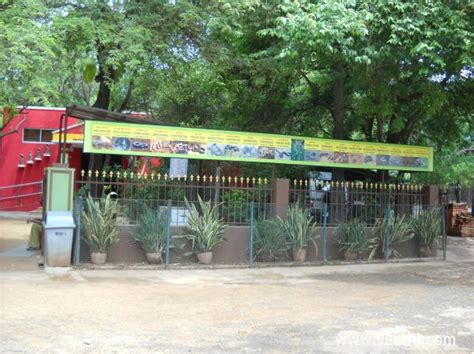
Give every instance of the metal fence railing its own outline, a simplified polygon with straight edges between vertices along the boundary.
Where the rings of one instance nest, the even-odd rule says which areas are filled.
[[[111,193],[119,200],[121,205],[129,210],[129,216],[132,223],[136,218],[136,213],[142,205],[158,206],[170,200],[176,207],[184,205],[184,201],[196,202],[199,196],[206,201],[210,200],[214,203],[219,205],[223,217],[230,223],[241,223],[247,212],[249,203],[264,204],[272,203],[272,185],[270,180],[259,178],[212,176],[190,176],[171,178],[165,174],[140,175],[127,172],[88,172],[82,171],[80,179],[75,182],[79,195],[85,195],[89,193],[94,197],[99,197],[106,194]]]
[[[118,200],[119,210],[119,219],[129,224],[135,224],[140,214],[147,208],[156,209],[162,208],[170,204],[176,219],[186,208],[185,200],[191,203],[198,201],[198,197],[205,201],[211,201],[218,206],[220,216],[224,219],[226,223],[239,225],[247,223],[249,218],[248,213],[251,203],[265,209],[272,201],[272,185],[268,179],[243,177],[203,176],[191,176],[172,178],[162,174],[140,175],[127,172],[88,172],[82,171],[81,178],[76,183],[79,197],[90,194],[94,199],[110,193]]]
[[[43,180],[35,182],[0,187],[0,210],[31,210],[41,206],[43,194]]]
[[[334,225],[355,218],[359,219],[370,225],[374,223],[376,219],[382,217],[386,206],[390,205],[395,206],[397,213],[409,215],[415,213],[420,209],[423,202],[423,191],[421,185],[394,184],[352,182],[327,182],[311,180],[292,180],[290,188],[290,202],[294,203],[296,202],[305,203],[306,206],[315,217],[321,214],[324,205],[327,206],[329,214],[328,225]]]
[[[387,260],[394,255],[393,249],[408,258],[419,257],[420,240],[415,236],[406,242],[398,243],[394,235],[400,227],[400,223],[412,228],[412,223],[425,217],[427,211],[434,211],[434,218],[439,226],[435,232],[435,248],[432,256],[441,256],[446,259],[447,236],[446,229],[446,208],[442,206],[429,206],[421,204],[408,212],[397,205],[380,206],[381,212],[377,218],[368,220],[355,217],[342,220],[338,223],[331,224],[330,220],[336,220],[328,204],[324,203],[321,212],[315,214],[301,202],[300,208],[305,214],[306,219],[314,223],[316,228],[308,245],[308,261],[324,264],[344,260],[344,254],[341,249],[338,225],[356,220],[366,229],[369,247],[378,247],[375,258]],[[287,233],[279,231],[279,218],[285,219],[289,209],[297,204],[256,203],[251,202],[239,210],[239,218],[231,217],[225,203],[218,205],[219,217],[229,226],[244,226],[242,237],[247,237],[247,245],[245,249],[248,267],[252,267],[255,262],[290,262],[292,258]],[[133,232],[133,227],[139,223],[143,210],[153,210],[167,217],[168,233],[163,258],[164,265],[168,266],[174,263],[183,263],[196,262],[190,258],[182,257],[183,254],[190,251],[190,245],[186,243],[187,218],[189,211],[185,203],[168,200],[132,200],[135,211],[131,212],[131,200],[117,199],[118,204],[116,218],[118,226],[125,226]],[[81,225],[80,213],[85,199],[79,196],[76,200],[75,218],[76,222],[76,236],[74,256],[75,264],[80,263]],[[367,260],[372,249],[366,248],[359,255],[359,260]],[[263,230],[264,234],[258,234],[258,223],[269,221]],[[264,257],[265,247],[272,250],[272,257]],[[383,219],[387,226],[380,230],[380,223]],[[176,246],[177,242],[184,246],[183,250]],[[378,237],[379,245],[375,244]]]
[[[466,203],[468,207],[472,210],[474,201],[474,185],[470,187],[465,187],[457,185],[446,185],[441,188],[441,198],[443,204],[460,203]]]

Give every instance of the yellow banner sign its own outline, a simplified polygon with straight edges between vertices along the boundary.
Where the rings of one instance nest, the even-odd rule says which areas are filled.
[[[269,134],[187,128],[123,123],[87,121],[85,125],[84,142],[84,152],[95,153],[204,159],[306,165],[315,166],[422,171],[433,171],[433,149],[428,147],[360,142]]]

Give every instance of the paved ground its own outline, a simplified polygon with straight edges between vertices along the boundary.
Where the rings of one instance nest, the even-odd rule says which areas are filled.
[[[0,348],[5,352],[128,352],[132,353],[151,352],[360,352],[387,351],[395,353],[406,352],[472,352],[474,348],[474,240],[451,239],[447,262],[284,268],[208,270],[76,270],[61,275],[36,268],[37,255],[23,252],[29,228],[22,221],[0,220],[0,286],[1,292],[0,315]],[[435,344],[437,340],[446,341],[444,345]]]

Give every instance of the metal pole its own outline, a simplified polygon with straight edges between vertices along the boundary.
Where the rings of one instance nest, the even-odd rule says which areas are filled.
[[[75,266],[79,265],[80,261],[80,252],[81,230],[81,223],[82,201],[82,197],[78,196],[76,200],[76,222],[75,237],[75,241],[74,258],[73,263]]]
[[[388,261],[389,253],[388,255],[389,249],[389,239],[391,231],[391,226],[390,228],[391,222],[391,216],[390,209],[387,205],[385,212],[386,226],[384,234],[384,244],[383,242],[384,250],[384,258],[386,263]]]
[[[170,251],[171,231],[171,208],[172,204],[171,200],[168,200],[167,217],[167,224],[168,224],[166,241],[165,258],[165,264],[166,268],[168,268],[170,259]]]
[[[444,260],[446,260],[447,243],[447,239],[445,211],[445,207],[443,204],[440,209],[441,216],[442,238],[443,259]]]
[[[322,251],[323,257],[323,264],[327,264],[327,220],[328,214],[327,203],[324,203],[323,214],[323,228],[322,233],[323,239],[322,238],[323,253]]]
[[[249,252],[248,257],[248,264],[249,268],[253,268],[253,247],[254,217],[254,202],[250,202],[250,227],[249,231],[248,248]]]

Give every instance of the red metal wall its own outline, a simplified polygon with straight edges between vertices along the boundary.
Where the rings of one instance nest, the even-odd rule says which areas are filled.
[[[43,157],[46,147],[46,143],[39,143],[23,142],[23,132],[25,128],[44,129],[58,129],[61,114],[64,113],[64,109],[54,108],[27,108],[23,112],[12,119],[2,130],[2,136],[18,126],[18,132],[12,133],[2,137],[1,145],[0,166],[0,199],[10,196],[32,193],[38,191],[38,186],[32,186],[21,188],[21,190],[9,188],[7,189],[1,187],[40,181],[43,179],[44,169],[57,161],[58,149],[58,144],[49,144],[51,157]],[[15,207],[15,210],[30,210],[38,207],[31,197],[31,200],[23,200],[23,207]],[[3,210],[8,209],[9,204],[13,204],[19,201],[12,199],[8,201],[3,201],[0,207]],[[37,149],[41,149],[42,161],[34,161]],[[19,168],[20,154],[24,154],[25,168]],[[28,154],[30,151],[33,155],[33,164],[27,164]],[[76,123],[75,119],[70,118],[68,122],[69,126]],[[75,157],[80,161],[80,155]]]

